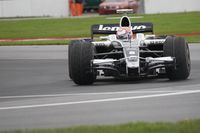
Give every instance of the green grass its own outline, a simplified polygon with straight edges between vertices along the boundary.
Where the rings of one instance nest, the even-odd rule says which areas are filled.
[[[24,130],[10,131],[0,132],[1,133],[199,133],[200,131],[200,119],[198,120],[188,120],[182,121],[175,123],[143,123],[145,122],[130,123],[121,125],[117,125],[97,126],[84,126],[68,128],[52,129],[44,129]]]
[[[10,42],[0,42],[0,46],[20,46],[18,45],[22,46],[25,45],[23,46],[30,45],[66,45],[70,42],[66,40],[52,40],[50,41],[24,41]]]
[[[56,19],[35,19],[29,20],[31,19],[23,20],[4,20],[0,19],[0,38],[36,38],[57,37],[89,37],[90,35],[90,25],[95,24],[118,23],[120,21],[116,19],[112,20],[105,19],[108,17],[112,17],[110,16],[98,16],[100,17],[84,18],[66,18],[60,19],[62,18]],[[145,17],[144,18],[138,19],[131,19],[133,23],[134,22],[152,22],[154,25],[154,30],[156,34],[180,34],[185,33],[200,32],[200,12],[189,12],[187,13],[162,14],[146,15],[141,15]],[[188,37],[190,42],[200,42],[200,36],[195,36],[193,37]]]
[[[188,36],[186,37],[185,37],[188,42],[191,43],[199,43],[200,41],[200,36]]]

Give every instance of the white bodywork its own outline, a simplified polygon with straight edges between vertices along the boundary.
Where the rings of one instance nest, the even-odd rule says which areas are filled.
[[[119,42],[119,43],[123,49],[124,56],[125,58],[119,60],[125,60],[126,62],[127,72],[128,74],[128,68],[139,68],[140,66],[140,47],[144,45],[147,45],[151,43],[157,44],[155,43],[164,43],[165,39],[150,39],[146,40],[147,37],[153,37],[156,35],[149,35],[145,36],[145,35],[141,33],[137,33],[135,39],[127,40],[119,40],[117,39],[115,34],[107,36],[101,37],[99,38],[103,40],[104,41],[92,42],[94,45],[103,46],[101,45],[109,47],[111,44],[112,46],[112,42]],[[144,60],[149,63],[155,62],[162,62],[164,61],[171,62],[175,60],[171,57],[157,57],[159,58],[146,57]],[[115,59],[94,59],[92,62],[93,64],[98,65],[112,65],[115,61],[119,61]],[[139,72],[139,69],[138,70]]]
[[[117,10],[117,13],[122,13],[126,14],[126,15],[121,18],[120,21],[119,27],[103,27],[103,25],[99,25],[99,30],[101,30],[118,31],[116,36],[115,34],[112,34],[108,36],[101,37],[99,38],[103,40],[104,41],[92,42],[95,46],[103,46],[108,47],[112,45],[115,48],[122,48],[123,50],[124,58],[119,59],[119,60],[107,58],[101,59],[96,59],[92,60],[92,64],[98,65],[104,67],[104,65],[115,65],[114,63],[118,61],[125,61],[126,65],[126,72],[127,76],[129,72],[129,68],[131,69],[138,70],[138,74],[140,74],[140,61],[141,59],[145,61],[146,63],[157,64],[155,63],[161,64],[165,62],[173,62],[175,58],[169,57],[159,57],[155,58],[151,57],[140,57],[140,52],[142,52],[142,50],[140,50],[140,47],[147,47],[148,45],[155,44],[164,44],[165,40],[166,39],[157,39],[156,40],[155,35],[146,35],[146,36],[142,33],[136,33],[134,37],[133,38],[131,33],[130,39],[128,36],[126,39],[122,38],[120,38],[118,34],[121,32],[122,31],[118,29],[121,28],[128,28],[132,31],[138,29],[146,29],[147,27],[142,25],[138,26],[132,27],[131,22],[127,14],[133,12],[132,11],[132,9],[120,9],[122,10]],[[156,52],[154,51],[148,50],[148,52]],[[154,39],[149,39],[152,37]],[[118,35],[118,38],[117,39],[117,35]]]

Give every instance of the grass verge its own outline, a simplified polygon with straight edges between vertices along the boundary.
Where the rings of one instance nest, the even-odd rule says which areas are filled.
[[[10,42],[0,42],[0,46],[26,46],[29,45],[27,46],[34,45],[66,45],[70,42],[67,40],[52,40],[48,41],[24,41]]]
[[[200,43],[200,36],[188,36],[184,38],[188,41],[186,42],[193,43]]]
[[[18,41],[14,42],[16,41],[11,42],[13,41],[9,42],[0,42],[0,46],[24,46],[39,45],[69,45],[67,44],[71,41],[69,40],[50,40],[48,41],[44,40],[42,41]],[[188,42],[191,43],[196,43],[200,42],[200,36],[188,36],[186,37],[185,37]]]
[[[1,133],[199,133],[200,129],[200,119],[196,120],[186,120],[175,123],[147,123],[143,122],[131,123],[121,125],[117,125],[97,126],[83,126],[70,128],[50,129],[44,129],[24,130],[8,131],[0,132]]]
[[[72,37],[90,37],[90,28],[92,24],[119,23],[119,19],[106,19],[109,17],[114,17],[109,15],[110,16],[102,16],[86,18],[69,18],[47,19],[36,19],[8,20],[4,20],[0,19],[0,39],[7,38],[7,39],[18,38],[39,38]],[[151,22],[154,24],[154,28],[155,34],[161,35],[163,34],[167,35],[178,34],[196,33],[200,33],[200,12],[187,12],[183,13],[158,14],[141,15],[145,17],[138,19],[131,19],[132,22]],[[200,35],[190,37],[186,37],[189,42],[200,42]],[[117,14],[113,16],[118,16]]]

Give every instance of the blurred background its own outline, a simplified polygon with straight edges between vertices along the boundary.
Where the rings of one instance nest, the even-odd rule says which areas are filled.
[[[8,17],[40,17],[38,16],[45,17],[43,16],[59,17],[78,16],[94,14],[98,15],[98,14],[102,15],[113,14],[115,13],[117,9],[122,9],[126,8],[133,9],[135,13],[140,14],[140,13],[144,14],[164,13],[179,12],[196,11],[200,11],[200,0],[178,0],[174,1],[170,0],[0,0],[0,16],[1,18]]]

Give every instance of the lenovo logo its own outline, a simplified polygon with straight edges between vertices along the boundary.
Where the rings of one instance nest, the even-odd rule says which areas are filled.
[[[104,28],[104,25],[99,25],[99,26],[98,30],[107,31],[117,31],[119,28],[119,26],[112,27],[106,26]],[[132,30],[139,30],[148,28],[144,25],[139,25],[141,26],[134,26],[133,25]]]

